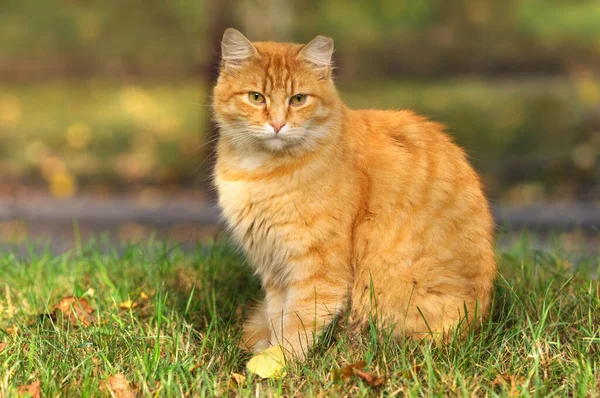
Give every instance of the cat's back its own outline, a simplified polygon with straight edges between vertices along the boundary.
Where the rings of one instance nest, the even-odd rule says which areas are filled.
[[[449,330],[462,315],[479,312],[485,316],[488,311],[495,271],[492,243],[492,220],[478,175],[470,165],[464,152],[444,131],[443,126],[411,111],[356,110],[348,113],[346,129],[367,181],[364,210],[355,224],[355,262],[358,266],[352,297],[353,311],[358,319],[366,319],[373,298],[380,303],[378,313],[386,313],[397,326],[400,333],[418,337],[428,330]],[[427,324],[422,322],[423,313],[427,318]],[[372,292],[369,286],[376,286]]]
[[[361,109],[348,111],[347,126],[352,138],[361,142],[363,148],[374,150],[399,149],[409,153],[424,150],[434,151],[440,147],[451,148],[461,151],[444,131],[444,126],[410,110],[390,110]]]
[[[480,190],[479,178],[469,163],[465,153],[444,130],[444,125],[433,121],[410,110],[379,110],[366,109],[349,111],[346,118],[345,129],[352,148],[360,159],[365,173],[370,175],[372,184],[380,183],[384,191],[390,189],[390,185],[408,187],[434,184],[433,188],[444,191],[446,182],[461,180],[465,189]]]
[[[488,252],[493,225],[492,218],[479,176],[470,164],[465,153],[444,131],[443,125],[432,121],[411,111],[356,110],[348,115],[347,131],[365,177],[367,186],[363,191],[368,194],[364,199],[367,214],[377,214],[377,225],[382,227],[381,239],[395,234],[388,232],[396,230],[399,235],[425,234],[430,236],[431,241],[451,245],[457,229],[468,224],[473,224],[472,234],[469,238],[482,243]],[[370,240],[373,235],[372,224],[369,220],[366,235]],[[390,241],[391,248],[396,245]]]

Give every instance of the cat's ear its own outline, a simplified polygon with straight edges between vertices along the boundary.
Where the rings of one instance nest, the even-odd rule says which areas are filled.
[[[331,70],[332,64],[332,58],[334,51],[334,42],[332,38],[325,36],[319,35],[303,47],[299,54],[303,58],[310,63],[313,68],[323,71],[327,76]]]
[[[224,33],[221,43],[222,64],[225,68],[237,68],[243,65],[248,60],[257,54],[257,50],[254,46],[242,33],[237,30],[232,28],[227,28]]]

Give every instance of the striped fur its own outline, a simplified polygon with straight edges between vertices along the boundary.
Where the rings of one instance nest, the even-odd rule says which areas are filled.
[[[467,330],[487,315],[496,271],[492,245],[492,219],[477,175],[470,166],[463,151],[443,132],[443,126],[408,111],[352,110],[344,105],[333,83],[330,66],[316,65],[304,57],[301,44],[262,42],[253,44],[255,54],[238,68],[222,68],[214,93],[214,116],[221,130],[214,178],[219,194],[219,203],[234,240],[242,247],[263,284],[265,298],[246,322],[243,345],[256,352],[280,343],[291,353],[302,358],[322,330],[338,315],[348,310],[357,327],[364,326],[372,316],[393,327],[398,336],[418,338],[442,335],[460,323]],[[299,106],[288,105],[289,98],[298,93],[309,94],[305,103]],[[266,104],[253,104],[248,98],[248,92],[260,92],[266,99]],[[268,122],[278,119],[287,123],[277,135],[271,130]]]

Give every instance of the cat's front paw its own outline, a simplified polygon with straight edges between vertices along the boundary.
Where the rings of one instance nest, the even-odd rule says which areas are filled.
[[[269,341],[265,339],[246,341],[243,339],[239,342],[238,346],[241,350],[252,352],[250,353],[257,354],[268,349],[272,346]]]

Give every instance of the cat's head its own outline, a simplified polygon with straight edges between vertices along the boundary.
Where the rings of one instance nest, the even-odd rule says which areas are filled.
[[[318,36],[306,45],[288,43],[260,42],[252,43],[236,29],[226,29],[222,41],[222,61],[219,79],[214,89],[213,102],[214,114],[222,135],[241,151],[296,152],[316,149],[331,138],[333,128],[340,120],[340,100],[332,80],[332,57],[334,49],[332,38]]]

